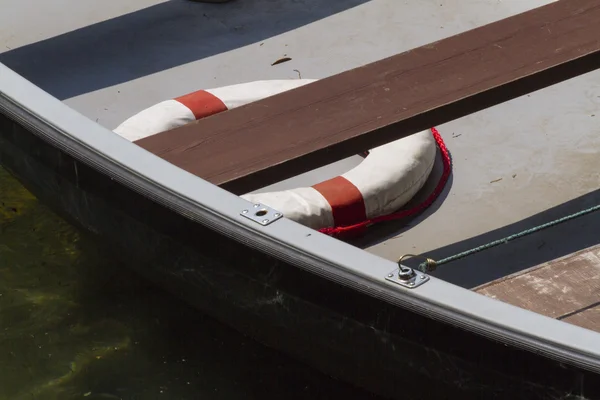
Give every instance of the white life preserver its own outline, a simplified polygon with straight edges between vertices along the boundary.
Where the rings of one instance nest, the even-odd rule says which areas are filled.
[[[431,173],[436,157],[436,142],[431,132],[426,130],[370,150],[368,156],[359,165],[342,175],[312,186],[274,192],[246,194],[240,197],[255,203],[261,203],[280,211],[285,217],[314,229],[351,225],[394,212],[406,204],[423,186]],[[311,78],[294,80],[265,80],[198,91],[170,100],[164,101],[142,111],[123,122],[113,131],[129,140],[133,141],[187,124],[196,120],[314,82]]]
[[[134,115],[119,125],[114,132],[129,140],[134,141],[175,128],[205,117],[241,106],[276,94],[302,86],[315,81],[314,79],[298,79],[296,80],[279,80],[257,81],[211,89],[200,90],[172,99],[160,102]]]

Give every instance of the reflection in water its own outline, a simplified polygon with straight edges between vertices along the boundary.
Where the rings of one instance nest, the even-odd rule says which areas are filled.
[[[51,213],[4,171],[0,168],[0,400],[43,399],[134,399],[265,398],[306,399],[342,397],[349,399],[372,397],[339,383],[254,342],[206,317],[136,276],[107,256],[108,251]]]

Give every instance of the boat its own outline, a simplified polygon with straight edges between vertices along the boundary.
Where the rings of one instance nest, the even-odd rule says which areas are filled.
[[[465,4],[449,1],[341,0],[325,2],[306,0],[273,7],[270,1],[241,1],[209,5],[180,1],[130,0],[119,5],[71,1],[56,2],[70,13],[49,13],[55,5],[12,1],[0,18],[5,49],[0,55],[0,164],[57,214],[110,246],[135,271],[217,319],[328,374],[387,398],[595,398],[600,396],[599,242],[595,233],[598,204],[597,120],[600,55],[598,2],[588,0],[499,2],[494,0]],[[405,189],[413,190],[391,208],[372,203],[383,197],[400,198]],[[290,200],[302,195],[309,212]]]

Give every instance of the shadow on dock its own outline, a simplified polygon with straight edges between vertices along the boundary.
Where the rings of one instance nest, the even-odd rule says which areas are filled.
[[[0,63],[4,64],[54,96],[62,100],[142,77],[258,42],[308,24],[362,4],[371,0],[304,0],[300,1],[240,0],[224,4],[204,4],[181,0],[172,0],[12,50],[0,54]]]
[[[596,211],[515,240],[450,263],[440,266],[434,275],[451,283],[470,288],[569,254],[600,243],[600,211]],[[427,253],[427,257],[438,259],[450,256],[470,249],[572,214],[596,205],[600,203],[600,189],[599,189],[520,221],[472,238],[443,247]]]

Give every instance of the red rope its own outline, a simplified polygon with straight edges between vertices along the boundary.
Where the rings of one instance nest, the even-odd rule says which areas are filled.
[[[451,158],[444,142],[441,136],[436,128],[430,128],[442,156],[443,166],[443,172],[434,191],[421,203],[413,208],[399,211],[386,215],[367,220],[360,223],[348,226],[333,227],[320,229],[319,232],[334,236],[362,233],[367,227],[376,223],[401,219],[418,214],[430,206],[439,196],[443,190],[448,180],[451,170]]]

